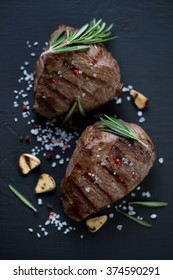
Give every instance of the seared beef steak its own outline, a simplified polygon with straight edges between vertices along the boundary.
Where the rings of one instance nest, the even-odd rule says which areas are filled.
[[[156,158],[154,147],[152,142],[148,135],[144,132],[142,128],[137,125],[124,122],[129,127],[130,127],[140,140],[147,144],[147,147],[136,141],[133,141],[101,130],[97,123],[86,128],[79,139],[76,148],[68,165],[64,179],[62,180],[61,187],[63,207],[66,214],[73,219],[77,221],[81,221],[91,214],[97,212],[102,208],[122,198],[130,192],[146,177]]]
[[[97,108],[109,101],[119,94],[121,88],[119,67],[117,62],[107,50],[103,44],[94,44],[88,50],[65,53],[58,55],[50,53],[39,57],[35,67],[35,82],[34,86],[35,96],[35,102],[33,108],[34,111],[46,117],[52,117],[61,115],[65,113],[69,110],[76,99],[79,96],[83,107],[86,111]],[[54,36],[60,29],[64,28],[64,26],[60,26],[52,35]]]

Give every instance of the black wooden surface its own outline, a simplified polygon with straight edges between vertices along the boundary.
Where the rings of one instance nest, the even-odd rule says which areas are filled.
[[[0,259],[173,259],[173,221],[172,217],[173,209],[172,199],[173,195],[172,176],[173,169],[172,148],[173,131],[172,127],[173,119],[172,109],[173,101],[172,89],[173,41],[173,1],[164,0],[142,1],[132,0],[83,1],[51,0],[38,1],[0,0],[0,38],[1,42],[0,61],[0,161]],[[21,108],[14,108],[12,103],[15,99],[14,90],[19,88],[18,79],[21,75],[20,66],[29,58],[31,72],[39,52],[38,48],[46,41],[51,33],[59,24],[64,23],[68,25],[79,27],[94,18],[102,18],[108,23],[114,23],[113,33],[117,34],[119,38],[107,44],[109,49],[119,62],[122,78],[124,85],[131,85],[149,97],[149,104],[144,113],[146,121],[141,124],[151,137],[155,145],[158,157],[164,157],[164,164],[160,165],[157,160],[150,173],[141,185],[143,191],[150,191],[153,200],[160,200],[169,202],[168,207],[154,210],[141,208],[137,208],[137,212],[153,223],[153,227],[149,229],[144,228],[119,215],[111,207],[110,212],[114,212],[114,218],[110,219],[103,229],[95,234],[88,232],[83,225],[72,222],[63,215],[59,199],[59,186],[65,172],[66,164],[51,169],[51,163],[42,158],[42,167],[25,177],[19,172],[17,163],[19,155],[24,152],[29,152],[36,145],[35,138],[28,144],[19,142],[17,137],[21,134],[30,134],[30,127],[25,119],[21,118]],[[58,187],[55,192],[43,196],[44,205],[40,207],[36,215],[17,200],[8,188],[8,183],[12,184],[32,201],[37,206],[37,201],[33,190],[39,175],[43,171],[55,177]],[[48,213],[46,205],[51,200],[54,205],[54,211],[61,212],[62,217],[77,229],[67,235],[51,226],[49,232],[48,237],[37,238],[35,229],[46,220]],[[105,112],[111,114],[115,114],[128,121],[138,122],[137,109],[123,97],[124,101],[122,105],[116,105],[114,101],[101,108],[97,112]],[[27,39],[32,43],[38,40],[37,56],[31,58],[26,43]],[[152,213],[157,213],[157,219],[152,221],[148,216]],[[32,105],[33,99],[33,91],[31,90],[28,98]],[[118,224],[122,224],[123,228],[120,232],[115,228]],[[26,228],[33,227],[35,232],[31,235]],[[68,154],[71,155],[75,144],[74,142]],[[40,118],[36,121],[44,123],[44,119]],[[16,116],[19,120],[16,124],[14,120]],[[37,119],[36,114],[32,117]]]

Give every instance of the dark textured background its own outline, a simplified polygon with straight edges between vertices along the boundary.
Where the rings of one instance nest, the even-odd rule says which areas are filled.
[[[172,90],[173,79],[172,75],[173,57],[173,1],[163,0],[132,0],[82,1],[52,0],[36,1],[0,0],[0,38],[1,42],[0,61],[0,197],[0,259],[173,259],[173,221],[172,217],[173,209],[173,187],[172,183],[173,161],[172,145],[173,133],[172,125],[173,121],[172,108],[173,103]],[[118,215],[96,234],[92,234],[85,230],[83,225],[77,226],[77,230],[66,236],[62,232],[58,232],[52,227],[47,238],[38,239],[27,232],[27,226],[36,226],[47,218],[47,209],[42,205],[37,216],[18,201],[8,189],[8,183],[13,184],[36,205],[36,199],[33,191],[33,187],[37,180],[40,169],[25,178],[21,175],[17,167],[17,161],[20,154],[25,151],[29,151],[34,142],[29,145],[19,145],[18,136],[21,132],[26,134],[30,131],[25,119],[15,124],[16,109],[13,108],[14,95],[13,91],[18,85],[17,81],[20,76],[20,67],[27,58],[28,52],[26,45],[26,40],[45,42],[53,30],[61,23],[79,27],[93,18],[102,18],[108,23],[114,23],[113,31],[120,37],[107,45],[120,64],[122,79],[125,85],[131,84],[150,98],[149,105],[145,113],[146,122],[141,125],[149,134],[153,140],[157,151],[158,157],[163,156],[165,161],[162,166],[157,162],[147,178],[143,182],[143,188],[150,191],[153,199],[163,200],[169,203],[169,207],[152,211],[141,208],[140,213],[144,216],[156,211],[158,215],[157,221],[153,221],[153,226],[150,230],[141,227],[125,218]],[[112,103],[103,108],[107,112],[117,113],[126,120],[137,122],[136,108],[126,103],[119,107]],[[52,170],[48,163],[44,161],[42,168],[53,175],[59,184],[65,171],[65,166]],[[56,205],[57,197],[56,192],[44,197],[45,201],[51,199]],[[116,231],[116,225],[121,223],[125,226],[122,231]],[[35,59],[34,57],[30,65],[34,67]],[[56,211],[60,211],[58,201]],[[79,238],[81,234],[85,235],[83,239]],[[30,99],[33,100],[32,90]]]

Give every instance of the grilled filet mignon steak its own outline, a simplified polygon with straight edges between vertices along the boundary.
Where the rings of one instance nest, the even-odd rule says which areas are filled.
[[[107,50],[103,44],[94,44],[88,50],[65,53],[59,55],[51,54],[40,56],[36,64],[34,74],[35,79],[34,83],[35,101],[33,108],[34,111],[46,117],[52,117],[61,115],[67,112],[75,101],[79,95],[81,103],[85,111],[97,108],[109,101],[119,94],[121,88],[119,67],[117,62]],[[61,26],[52,34],[51,38],[61,29],[66,26]]]
[[[79,139],[76,148],[68,165],[64,179],[62,181],[61,186],[63,209],[68,216],[77,221],[81,221],[91,214],[98,212],[102,208],[122,198],[130,192],[146,177],[156,158],[154,147],[152,141],[142,128],[135,124],[124,122],[127,126],[131,128],[138,138],[144,142],[149,147],[146,147],[138,142],[109,133],[101,130],[97,123],[86,128]]]

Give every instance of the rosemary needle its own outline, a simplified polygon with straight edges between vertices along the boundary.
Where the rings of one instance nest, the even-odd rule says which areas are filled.
[[[152,225],[150,223],[146,222],[143,220],[141,220],[135,217],[130,215],[127,213],[123,211],[121,211],[118,209],[116,209],[117,211],[118,212],[130,219],[139,224],[146,227],[152,227]]]
[[[78,106],[78,103],[77,98],[68,112],[65,116],[65,117],[62,122],[61,125],[63,126],[71,117],[75,112]]]
[[[80,98],[78,95],[77,99],[78,105],[78,109],[80,113],[84,118],[86,115],[81,103]]]
[[[78,96],[70,109],[67,114],[66,114],[64,119],[63,120],[61,125],[63,126],[71,117],[76,111],[78,108],[78,110],[83,117],[87,116],[86,115],[81,103],[80,98],[79,96]]]
[[[20,193],[11,185],[9,185],[10,190],[21,200],[24,204],[30,208],[35,212],[37,212],[37,210],[24,196]]]
[[[165,202],[155,201],[132,201],[127,203],[130,205],[139,205],[149,207],[163,207],[168,205],[169,204]]]

